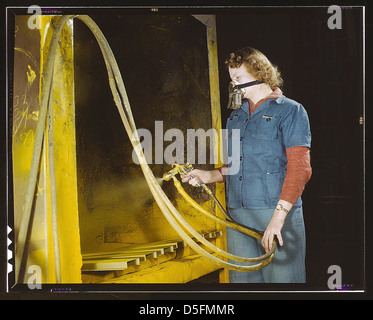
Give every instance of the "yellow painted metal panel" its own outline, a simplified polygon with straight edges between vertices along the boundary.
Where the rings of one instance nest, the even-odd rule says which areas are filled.
[[[24,247],[27,260],[22,267],[22,276],[18,279],[18,274],[21,269],[21,259],[18,249],[15,253],[16,283],[27,282],[29,266],[37,266],[42,273],[38,276],[44,281],[47,277],[47,266],[45,224],[45,206],[46,194],[44,186],[45,176],[41,166],[34,196],[34,202],[32,220],[33,228],[30,229],[27,243],[20,243],[17,239],[22,221],[32,156],[35,138],[35,131],[39,116],[39,93],[40,71],[40,35],[38,29],[30,29],[27,25],[28,16],[16,16],[15,23],[15,36],[13,84],[13,117],[12,140],[13,188],[14,210],[14,230],[16,238],[16,249]],[[41,164],[46,160],[42,155]]]
[[[73,27],[70,21],[63,30],[54,66],[54,84],[52,98],[53,102],[54,148],[54,159],[57,194],[57,208],[59,232],[59,247],[61,271],[61,282],[74,283],[82,282],[80,270],[82,263],[80,247],[77,198],[74,105],[73,58]],[[44,65],[53,28],[58,17],[48,16],[40,16],[41,22],[41,29],[30,29],[27,25],[28,16],[16,16],[16,33],[14,65],[13,133],[12,139],[13,180],[15,234],[18,235],[20,223],[23,218],[23,213],[34,146],[36,125],[39,120],[39,111],[41,95],[41,86],[43,79]],[[51,210],[50,158],[48,154],[48,127],[46,127],[44,141],[32,210],[27,240],[25,244],[16,243],[18,248],[25,248],[24,262],[21,273],[22,278],[15,280],[20,283],[27,283],[30,276],[28,272],[30,266],[37,266],[42,274],[38,276],[43,283],[53,283],[57,282],[53,245]],[[17,274],[20,269],[21,259],[20,255],[16,255],[16,268]]]
[[[54,159],[50,159],[48,155],[48,145],[46,145],[45,152],[48,161],[46,162],[48,179],[50,177],[48,164],[54,160],[57,201],[57,216],[59,240],[59,249],[61,276],[62,283],[81,283],[81,274],[80,270],[82,263],[80,248],[80,242],[78,212],[76,156],[75,121],[74,94],[73,27],[73,21],[69,20],[62,31],[54,64],[53,85],[51,98],[53,110],[53,129]],[[51,203],[49,198],[47,203],[48,213],[47,217],[48,251],[48,258],[49,274],[53,274],[51,266],[55,267],[54,262],[53,237],[51,215]],[[51,16],[42,16],[41,40],[46,42],[40,44],[44,54],[43,61],[45,61],[52,30],[50,27],[53,22]],[[47,191],[51,193],[51,186],[48,182]],[[57,280],[50,275],[48,281]],[[44,143],[49,140],[45,139]]]
[[[102,281],[101,283],[186,283],[197,278],[217,270],[216,265],[207,259],[199,255],[194,254],[184,258],[171,260],[148,267],[137,272],[126,274],[117,278]]]

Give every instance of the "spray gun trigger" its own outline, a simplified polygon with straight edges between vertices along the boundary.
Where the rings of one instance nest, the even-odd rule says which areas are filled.
[[[203,185],[203,183],[200,179],[196,184],[196,187],[199,187]],[[191,179],[197,177],[195,175],[191,175],[190,177]]]

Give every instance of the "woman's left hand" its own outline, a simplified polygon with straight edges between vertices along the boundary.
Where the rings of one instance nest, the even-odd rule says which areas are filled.
[[[277,238],[280,246],[284,245],[283,244],[283,241],[281,233],[282,228],[285,222],[286,217],[286,213],[282,211],[278,211],[276,210],[273,215],[266,229],[262,238],[261,242],[266,252],[270,251],[272,248],[273,242],[275,239],[275,235]]]

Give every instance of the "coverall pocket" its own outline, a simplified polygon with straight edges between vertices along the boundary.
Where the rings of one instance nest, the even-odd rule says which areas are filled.
[[[252,136],[257,139],[264,140],[273,140],[278,138],[278,128],[279,118],[274,116],[267,115],[263,115],[257,122],[256,126],[255,127],[255,131],[252,132]]]
[[[267,188],[268,192],[268,197],[270,201],[271,202],[278,201],[282,191],[282,188],[286,173],[286,171],[281,171],[283,172],[267,172],[266,175]]]

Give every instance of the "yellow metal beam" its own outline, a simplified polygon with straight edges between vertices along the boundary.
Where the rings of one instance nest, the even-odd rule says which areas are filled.
[[[212,127],[219,135],[216,140],[214,154],[216,159],[218,160],[215,166],[217,168],[222,166],[222,134],[221,111],[220,98],[219,79],[218,56],[217,44],[216,21],[215,15],[194,15],[194,17],[206,25],[207,31],[208,58],[209,66],[210,92],[212,124]],[[225,207],[225,185],[216,183],[216,196],[220,203]],[[229,283],[229,278],[228,271],[224,269],[220,272],[220,283]],[[226,237],[220,237],[217,241],[216,245],[220,248],[226,251]],[[226,227],[221,225],[217,225],[217,229],[223,231],[224,235],[226,234]],[[217,214],[224,218],[219,209],[216,209]]]

